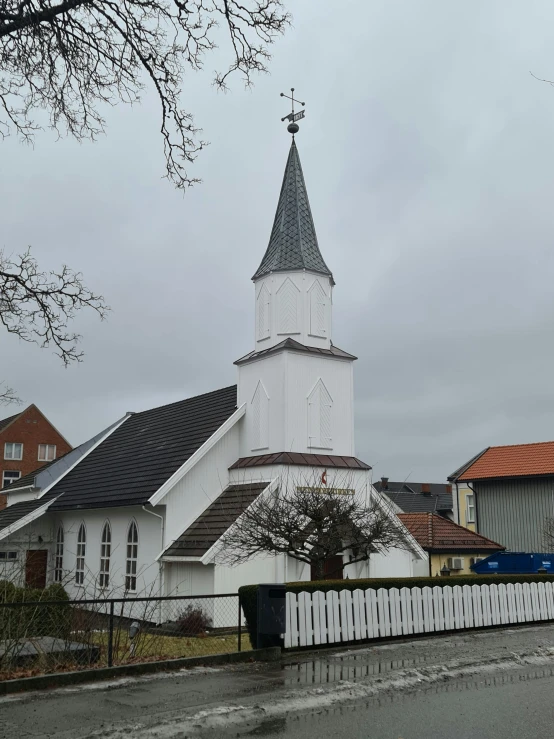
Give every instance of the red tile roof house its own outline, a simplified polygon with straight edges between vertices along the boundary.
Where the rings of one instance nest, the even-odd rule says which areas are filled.
[[[489,447],[471,459],[447,478],[456,486],[468,486],[474,491],[476,530],[480,533],[504,544],[509,551],[544,552],[544,529],[547,518],[554,517],[554,441],[536,443]]]
[[[424,550],[428,552],[429,558],[429,575],[433,576],[443,574],[443,568],[447,568],[452,575],[471,574],[471,566],[476,561],[504,549],[502,545],[467,529],[435,513],[425,512],[421,513],[401,513],[397,514],[403,524]]]

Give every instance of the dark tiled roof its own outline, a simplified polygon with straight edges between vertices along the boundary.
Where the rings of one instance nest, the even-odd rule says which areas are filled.
[[[257,497],[270,483],[230,484],[224,491],[163,554],[169,556],[185,556],[200,557],[208,551]]]
[[[28,473],[12,483],[2,488],[2,492],[8,492],[10,488],[13,490],[29,486],[33,486],[37,474],[41,471],[46,469],[63,457],[60,457],[56,459],[46,463],[32,472]]]
[[[467,529],[447,519],[432,513],[399,513],[398,517],[423,549],[430,550],[458,552],[462,551],[477,552],[504,550],[503,546],[481,535]]]
[[[400,482],[387,481],[385,490],[383,486],[383,481],[379,480],[373,484],[377,490],[384,493],[405,512],[422,512],[449,511],[453,510],[452,489],[451,484],[435,483],[420,483],[408,481]],[[423,494],[424,486],[429,494]]]
[[[369,470],[371,467],[355,457],[317,454],[307,454],[287,452],[277,453],[240,458],[229,469],[237,469],[241,468],[283,464],[284,465],[291,465],[359,469]]]
[[[20,415],[22,414],[20,413],[8,417],[0,420],[0,431],[7,426]]]
[[[419,512],[428,512],[451,511],[453,508],[452,495],[423,495],[411,493],[396,493],[389,491],[383,491],[391,501],[397,505],[404,513]]]
[[[256,352],[251,352],[233,363],[238,365],[275,353],[285,350],[290,350],[303,353],[335,357],[350,360],[355,360],[358,358],[353,355],[332,345],[329,349],[313,347],[304,345],[294,339],[288,338],[281,342],[267,349]]]
[[[297,147],[293,139],[286,166],[279,200],[268,247],[253,280],[275,271],[298,270],[306,269],[332,277],[332,273],[327,266],[320,252]]]
[[[159,488],[236,410],[236,385],[132,415],[125,421],[50,490],[55,495],[64,494],[53,506],[51,510],[76,509],[144,504]]]
[[[461,481],[468,481],[484,479],[554,475],[554,441],[524,444],[489,447],[467,466],[457,479]]]
[[[53,499],[54,495],[49,493],[42,498],[14,504],[0,511],[0,531],[15,523],[21,519],[47,503]]]

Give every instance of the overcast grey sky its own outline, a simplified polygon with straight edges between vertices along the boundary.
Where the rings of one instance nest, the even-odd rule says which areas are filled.
[[[114,311],[103,325],[92,314],[78,321],[86,362],[64,371],[56,357],[0,332],[1,372],[27,404],[34,401],[72,443],[78,444],[128,411],[138,411],[235,382],[234,360],[253,348],[253,274],[267,246],[290,140],[280,119],[288,110],[278,93],[295,85],[308,111],[297,139],[321,250],[337,281],[334,297],[334,343],[360,357],[355,367],[357,455],[374,466],[376,476],[437,482],[485,446],[554,439],[554,270],[552,184],[554,168],[554,90],[529,76],[554,77],[554,5],[551,1],[473,0],[289,0],[295,24],[274,47],[271,75],[259,77],[249,92],[236,77],[229,94],[220,94],[210,85],[213,69],[225,67],[225,49],[206,59],[205,73],[187,75],[183,100],[211,143],[190,171],[205,181],[182,197],[162,177],[164,165],[156,99],[146,94],[141,107],[107,109],[108,135],[94,144],[59,140],[47,131],[37,136],[34,150],[10,139],[0,143],[2,222],[0,246],[18,252],[30,244],[44,269],[65,262],[84,273],[88,285],[104,295]]]

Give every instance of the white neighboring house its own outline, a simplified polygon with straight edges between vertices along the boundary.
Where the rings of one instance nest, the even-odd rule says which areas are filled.
[[[213,561],[221,536],[259,495],[271,495],[278,487],[293,490],[300,481],[320,480],[325,471],[329,480],[348,480],[347,486],[369,495],[381,496],[371,485],[370,467],[354,457],[353,368],[354,356],[335,347],[331,338],[333,277],[319,250],[297,148],[293,138],[268,249],[253,278],[255,289],[255,349],[237,362],[239,384],[148,411],[128,414],[85,444],[6,489],[8,506],[0,512],[0,575],[38,585],[55,581],[63,582],[71,597],[105,593],[115,596],[125,593],[177,595],[231,593],[243,584],[311,579],[309,568],[286,556],[259,558],[231,569]],[[369,562],[350,565],[344,556],[344,575],[350,577],[412,576],[427,573],[427,555],[408,533],[411,548],[373,556]]]

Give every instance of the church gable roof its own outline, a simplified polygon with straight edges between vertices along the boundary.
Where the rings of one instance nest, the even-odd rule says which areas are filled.
[[[49,510],[84,509],[145,504],[156,491],[209,439],[236,410],[237,388],[233,386],[139,413],[132,414],[113,432],[50,489],[48,495],[62,495]]]
[[[201,557],[215,544],[239,517],[258,497],[268,486],[268,481],[242,484],[231,484],[223,492],[184,532],[177,540],[172,543],[164,553],[164,556],[174,556]]]
[[[293,139],[286,166],[277,209],[268,247],[257,271],[252,279],[257,279],[272,272],[306,269],[332,277],[332,273],[327,266],[320,252],[299,156],[295,143]]]

